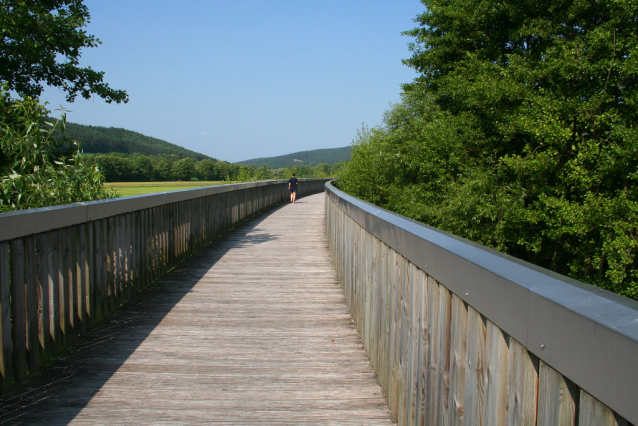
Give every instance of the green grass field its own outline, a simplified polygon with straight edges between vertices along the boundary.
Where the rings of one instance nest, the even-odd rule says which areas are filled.
[[[167,181],[165,182],[119,182],[105,183],[105,187],[111,188],[117,190],[118,194],[123,197],[153,193],[170,191],[219,185],[225,183],[221,181]]]

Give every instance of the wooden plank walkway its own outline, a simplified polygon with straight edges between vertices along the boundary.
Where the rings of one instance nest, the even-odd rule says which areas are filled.
[[[391,425],[390,414],[353,323],[328,252],[324,226],[324,194],[317,194],[280,207],[245,224],[180,266],[168,276],[111,317],[68,351],[3,400],[0,413],[0,424],[218,424],[237,425],[254,424]]]

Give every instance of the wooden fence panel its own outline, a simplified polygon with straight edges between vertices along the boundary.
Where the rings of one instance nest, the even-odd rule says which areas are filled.
[[[525,347],[464,301],[462,295],[455,294],[408,260],[397,250],[369,232],[328,197],[326,201],[326,226],[330,251],[348,303],[395,420],[402,425],[567,425],[629,425],[626,421],[529,352]]]

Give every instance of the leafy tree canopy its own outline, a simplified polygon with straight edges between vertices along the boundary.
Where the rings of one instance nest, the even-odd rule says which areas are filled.
[[[80,0],[0,0],[0,29],[2,36],[0,40],[0,82],[5,82],[10,90],[14,90],[22,96],[39,97],[43,89],[42,83],[62,89],[67,95],[67,100],[72,102],[78,94],[87,99],[96,94],[109,103],[114,101],[118,103],[129,101],[126,92],[112,89],[103,80],[104,73],[93,70],[91,67],[83,68],[79,66],[80,50],[86,47],[96,47],[100,41],[82,29],[90,20],[88,9]]]
[[[638,3],[630,0],[505,0],[423,0],[427,10],[417,17],[418,27],[405,33],[416,39],[410,46],[413,56],[404,62],[420,74],[413,82],[405,85],[402,101],[386,114],[384,126],[362,130],[342,182],[345,190],[403,214],[568,275],[638,299],[638,190]]]

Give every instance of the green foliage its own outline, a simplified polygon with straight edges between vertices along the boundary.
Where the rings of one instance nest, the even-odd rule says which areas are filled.
[[[152,176],[151,180],[158,181],[169,181],[172,175],[171,172],[171,164],[165,160],[161,159],[153,165],[153,169]]]
[[[258,158],[239,162],[238,164],[242,164],[257,167],[265,165],[269,168],[277,169],[298,166],[304,166],[314,167],[321,163],[333,164],[339,162],[350,160],[351,146],[346,147],[327,149],[319,149],[315,150],[298,152],[281,156],[262,158]]]
[[[635,186],[638,175],[638,32],[638,3],[627,1],[560,1],[426,0],[427,11],[417,18],[420,27],[406,33],[416,38],[411,47],[414,56],[404,62],[420,73],[415,81],[404,86],[403,100],[386,114],[384,127],[361,130],[341,184],[348,192],[408,216],[573,277],[638,299],[638,279],[636,275],[638,239],[638,195]]]
[[[329,164],[325,163],[320,163],[313,168],[313,175],[316,177],[327,177],[331,176],[331,168]]]
[[[173,179],[178,180],[184,181],[188,181],[195,177],[196,172],[194,163],[191,158],[185,158],[180,160],[173,164],[172,171]]]
[[[205,159],[198,162],[188,157],[181,159],[174,154],[149,156],[137,154],[130,155],[118,153],[98,154],[88,156],[82,155],[82,162],[89,165],[96,164],[104,174],[107,182],[142,182],[157,181],[190,180],[195,178],[199,180],[223,180],[229,169],[228,163]]]
[[[198,180],[211,181],[215,180],[219,178],[219,170],[214,161],[209,159],[205,159],[198,162],[196,166],[196,173]]]
[[[57,139],[52,136],[53,130],[60,129],[63,133],[65,122],[65,116],[54,123],[45,120],[47,110],[35,100],[28,98],[21,100],[11,100],[5,92],[0,101],[1,120],[0,125],[0,156],[3,160],[0,169],[0,211],[8,211],[108,198],[112,198],[118,195],[102,187],[103,177],[97,168],[81,164],[78,143]],[[68,149],[69,143],[74,149]]]
[[[103,80],[104,73],[88,68],[79,67],[80,49],[87,47],[95,47],[101,42],[83,30],[90,18],[88,10],[81,0],[0,0],[0,28],[2,35],[0,43],[0,82],[6,83],[10,90],[14,90],[22,96],[39,97],[43,89],[42,83],[62,89],[67,95],[67,100],[72,102],[78,94],[87,99],[94,93],[108,102],[128,102],[127,92],[111,89]]]

